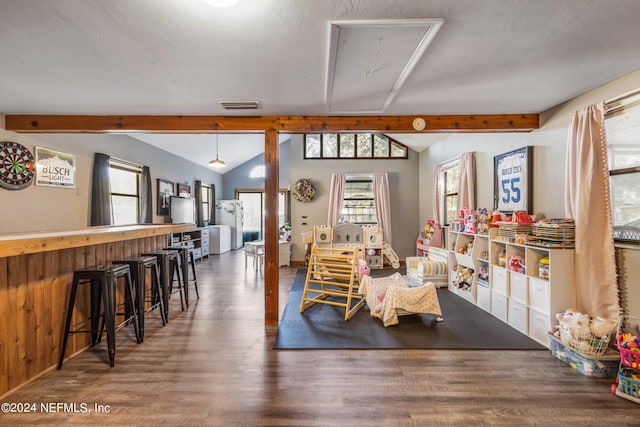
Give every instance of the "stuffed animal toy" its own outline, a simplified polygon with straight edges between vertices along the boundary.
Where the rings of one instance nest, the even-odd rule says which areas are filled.
[[[459,289],[466,290],[470,289],[473,277],[474,270],[470,268],[463,268],[458,271],[454,279],[454,283]]]
[[[363,259],[358,259],[358,269],[360,276],[369,276],[370,274],[370,268],[368,265],[367,261]]]
[[[572,317],[569,323],[569,330],[571,334],[574,339],[582,340],[586,340],[590,339],[592,335],[591,333],[590,326],[591,320],[589,315],[578,312],[576,312]]]
[[[517,256],[510,256],[508,262],[509,266],[509,270],[524,274],[525,272],[525,265],[524,261],[521,257]]]
[[[600,338],[604,337],[611,334],[615,332],[617,328],[617,322],[612,320],[601,318],[603,317],[597,317],[591,320],[590,328],[592,333],[596,336]]]
[[[592,334],[590,328],[590,316],[579,312],[571,308],[562,313],[558,313],[556,317],[559,322],[558,326],[560,338],[562,343],[572,348],[585,352],[589,350],[589,342],[592,337]]]

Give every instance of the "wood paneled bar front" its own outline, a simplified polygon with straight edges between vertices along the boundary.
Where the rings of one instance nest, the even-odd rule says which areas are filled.
[[[0,397],[56,366],[59,355],[69,290],[75,270],[95,265],[107,264],[114,260],[162,249],[167,246],[167,234],[193,229],[194,224],[149,224],[111,227],[91,227],[83,229],[62,231],[0,234]],[[72,355],[87,348],[90,341],[88,334],[72,334],[65,353]],[[87,317],[89,310],[88,292],[84,292],[77,300],[73,324]]]

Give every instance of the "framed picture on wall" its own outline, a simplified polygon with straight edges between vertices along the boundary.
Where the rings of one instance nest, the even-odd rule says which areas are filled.
[[[191,186],[187,184],[178,183],[177,186],[177,192],[179,197],[190,197],[191,195]]]
[[[173,188],[174,184],[173,182],[161,179],[157,179],[157,214],[165,216],[169,214],[169,210],[170,196],[174,195]]]
[[[533,170],[533,146],[527,146],[519,149],[504,153],[494,157],[494,208],[508,214],[516,211],[533,212],[533,182],[532,178]]]

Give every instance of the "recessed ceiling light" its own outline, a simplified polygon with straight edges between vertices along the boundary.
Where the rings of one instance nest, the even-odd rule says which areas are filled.
[[[205,2],[215,7],[222,8],[227,8],[232,7],[239,3],[240,0],[205,0]]]

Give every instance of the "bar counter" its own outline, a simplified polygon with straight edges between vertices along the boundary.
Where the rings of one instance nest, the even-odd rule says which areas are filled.
[[[195,224],[149,224],[142,225],[99,227],[60,231],[0,234],[0,397],[54,367],[59,356],[69,289],[75,270],[161,249],[167,246],[167,235],[171,233],[192,230]],[[87,348],[90,341],[88,334],[72,334],[65,354],[72,355]],[[73,323],[81,321],[89,314],[88,291],[77,299]]]

